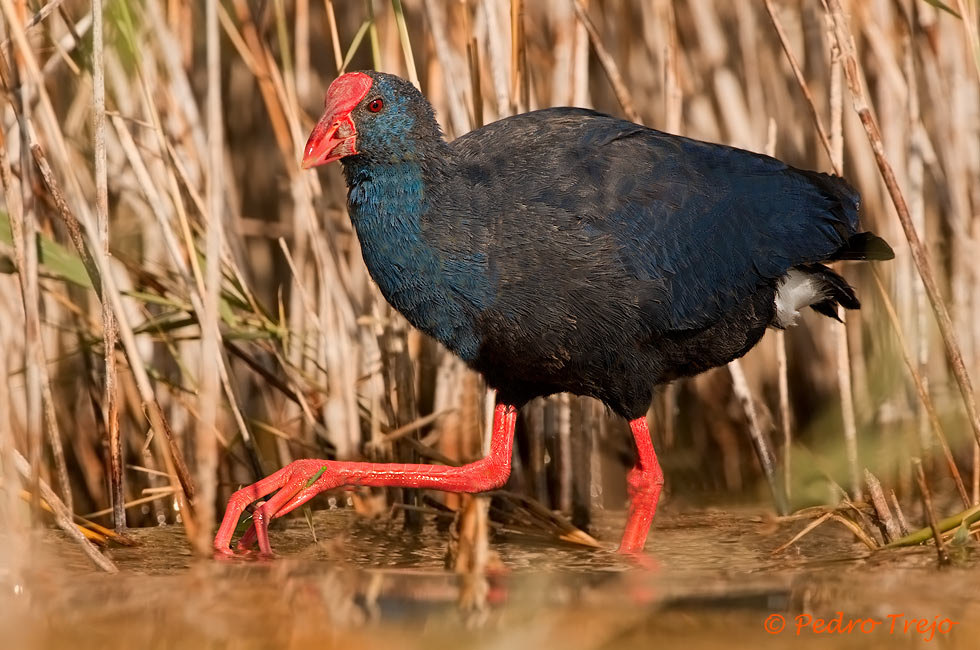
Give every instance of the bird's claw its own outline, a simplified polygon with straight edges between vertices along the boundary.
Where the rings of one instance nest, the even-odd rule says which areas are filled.
[[[251,527],[244,533],[236,546],[237,551],[248,551],[254,544],[258,544],[260,556],[269,557],[273,555],[268,535],[269,522],[288,513],[323,490],[337,486],[334,474],[328,471],[331,461],[311,460],[296,461],[266,478],[235,493],[231,498],[214,541],[214,550],[221,555],[235,554],[230,547],[234,532],[243,511],[251,508],[253,520]],[[262,500],[274,492],[276,493],[267,500]]]

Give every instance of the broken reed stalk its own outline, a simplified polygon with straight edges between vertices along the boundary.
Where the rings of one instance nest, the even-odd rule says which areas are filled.
[[[221,89],[220,33],[216,2],[207,2],[205,14],[207,73],[208,84],[207,97],[208,156],[207,161],[206,190],[208,217],[206,224],[205,291],[203,298],[203,313],[199,314],[201,331],[199,376],[200,380],[199,393],[200,414],[195,433],[196,439],[197,486],[200,491],[200,504],[197,534],[192,541],[198,554],[207,556],[211,551],[211,536],[214,525],[218,463],[217,437],[218,409],[220,403],[219,366],[222,362],[219,329],[219,306],[222,279],[221,268],[222,237],[224,228],[223,177],[224,152]]]
[[[122,441],[120,436],[117,379],[115,357],[117,329],[111,305],[102,301],[103,338],[105,371],[103,412],[109,453],[109,472],[110,500],[113,510],[113,523],[115,531],[121,534],[125,532],[126,522],[122,450]],[[110,250],[106,140],[106,115],[103,25],[103,0],[93,0],[93,115],[94,167],[96,198],[95,202],[98,224],[98,234],[104,255],[108,255]],[[105,279],[100,276],[100,294],[106,295]]]
[[[894,489],[892,489],[889,496],[894,509],[901,534],[904,536],[909,534],[909,528],[908,523]]]
[[[858,60],[852,35],[839,0],[826,0],[834,23],[836,39],[841,50],[845,78],[851,94],[853,108],[859,117],[870,144],[882,179],[887,189],[910,247],[911,254],[935,314],[948,359],[958,386],[974,436],[980,445],[980,412],[954,327],[938,284],[933,273],[929,253],[919,237],[903,194],[891,165],[885,153],[881,134],[876,121],[871,112],[861,81],[861,65]]]
[[[913,457],[912,461],[914,468],[917,483],[919,487],[923,503],[924,508],[929,526],[932,531],[936,547],[939,566],[943,566],[949,564],[950,560],[949,555],[944,542],[933,505],[931,493],[923,469],[921,460]]]
[[[867,467],[864,471],[865,481],[874,507],[879,519],[885,528],[886,537],[885,542],[888,543],[900,538],[901,536],[900,528],[893,517],[879,480]]]
[[[842,420],[846,454],[850,478],[852,498],[858,501],[862,499],[862,494],[857,441],[857,420],[855,411],[847,325],[844,307],[838,305],[837,312],[841,323],[831,324],[835,331],[838,389],[841,402]],[[830,96],[831,126],[830,142],[833,167],[842,175],[844,164],[843,152],[844,148],[841,67],[838,48],[831,47]]]
[[[727,365],[732,379],[733,390],[740,403],[747,418],[749,426],[749,432],[761,467],[765,476],[778,514],[785,515],[789,513],[789,507],[785,493],[781,490],[781,483],[775,472],[775,462],[770,441],[759,420],[753,396],[743,369],[740,360],[736,359]]]

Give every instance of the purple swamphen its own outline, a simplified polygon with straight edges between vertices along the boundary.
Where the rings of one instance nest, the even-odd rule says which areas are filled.
[[[791,167],[769,156],[667,134],[597,112],[578,108],[552,108],[509,117],[446,143],[429,102],[408,81],[373,71],[342,74],[327,90],[324,114],[310,136],[303,158],[304,169],[341,160],[348,187],[348,209],[369,271],[387,300],[416,327],[436,339],[480,373],[498,392],[489,456],[461,467],[311,460],[299,460],[232,495],[213,546],[226,553],[241,512],[249,504],[279,490],[256,508],[254,523],[238,545],[245,548],[257,540],[261,550],[269,553],[268,524],[323,491],[342,486],[398,486],[475,493],[502,486],[509,476],[517,410],[533,398],[565,391],[598,399],[629,421],[639,456],[628,476],[631,507],[620,551],[637,552],[643,548],[664,482],[645,419],[655,386],[728,363],[752,349],[767,328],[791,326],[804,306],[835,318],[837,305],[853,310],[860,306],[849,283],[822,263],[837,260],[884,260],[894,256],[888,244],[874,234],[858,231],[858,194],[841,178]]]

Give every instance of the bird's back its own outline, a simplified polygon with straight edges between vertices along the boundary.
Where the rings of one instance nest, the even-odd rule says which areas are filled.
[[[491,216],[503,238],[509,233],[531,241],[542,239],[550,250],[576,250],[575,241],[602,242],[609,237],[616,260],[604,244],[587,253],[604,256],[603,263],[617,265],[638,278],[665,282],[669,301],[660,311],[661,325],[668,328],[703,327],[744,297],[744,292],[782,277],[793,266],[825,259],[857,232],[858,194],[840,178],[793,168],[774,158],[734,148],[671,135],[585,109],[559,108],[537,111],[501,120],[457,139],[453,144],[467,197],[477,213]],[[565,248],[550,244],[554,235],[571,240]]]

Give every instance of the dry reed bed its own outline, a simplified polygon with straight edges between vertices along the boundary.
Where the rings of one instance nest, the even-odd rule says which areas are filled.
[[[4,520],[12,531],[24,527],[21,487],[35,514],[48,503],[66,528],[73,512],[124,527],[181,520],[198,549],[206,550],[216,511],[232,489],[303,455],[456,462],[478,455],[489,401],[478,378],[391,312],[366,274],[344,210],[345,191],[337,169],[303,173],[297,161],[326,86],[339,70],[372,67],[408,76],[430,97],[450,138],[513,112],[553,105],[588,105],[669,131],[771,153],[797,165],[842,173],[862,192],[865,224],[893,242],[898,259],[877,269],[845,268],[866,305],[843,326],[815,317],[788,333],[772,333],[743,362],[661,391],[653,412],[655,440],[665,459],[672,493],[749,489],[769,460],[776,503],[844,505],[804,516],[841,520],[871,547],[887,543],[926,521],[912,459],[920,456],[939,516],[967,510],[942,526],[972,525],[980,492],[979,424],[968,377],[980,367],[980,289],[973,263],[980,204],[980,51],[976,0],[843,2],[579,0],[393,0],[194,3],[190,0],[47,2],[35,15],[23,0],[0,0],[3,13],[3,145],[0,150],[6,217],[0,223],[0,402]],[[592,508],[623,504],[621,465],[630,452],[624,426],[591,400],[559,395],[530,405],[522,419],[516,489],[584,525]],[[458,497],[433,501],[409,492],[390,495],[412,526]],[[376,510],[388,501],[359,494],[356,506]],[[530,506],[527,527],[545,525],[542,509]]]

